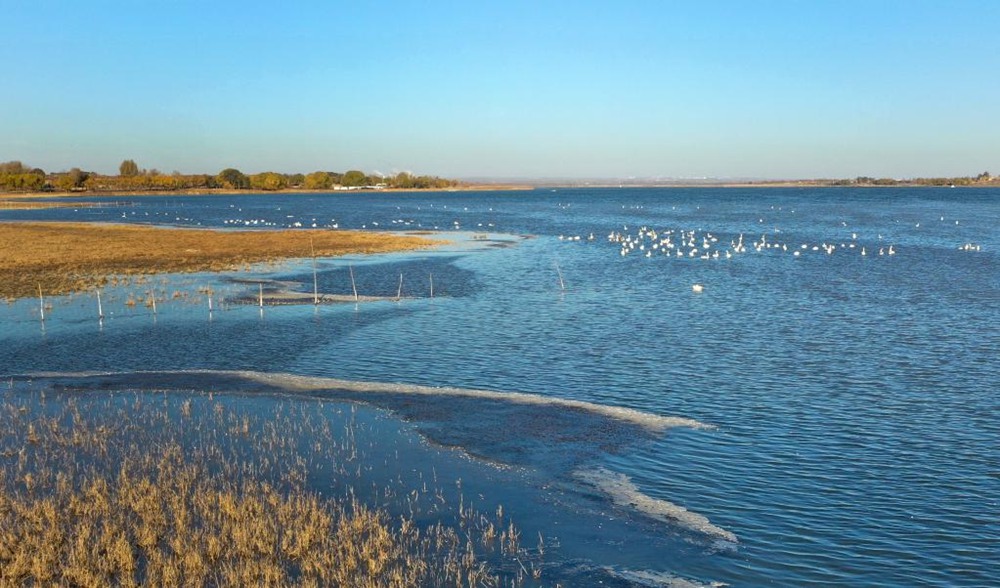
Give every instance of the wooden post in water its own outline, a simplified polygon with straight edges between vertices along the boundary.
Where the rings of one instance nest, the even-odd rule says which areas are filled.
[[[154,315],[157,315],[155,290],[151,292],[152,304],[152,311]]]
[[[352,287],[356,303],[359,302],[359,299],[352,267],[349,263],[349,270],[351,279]]]
[[[559,267],[558,262],[554,262],[555,268],[557,272],[558,277],[561,290],[565,292],[565,285],[561,271]]]
[[[395,300],[399,301],[401,298],[401,291],[403,280],[403,275],[401,272],[400,275],[399,284],[397,294],[397,299]]]
[[[434,296],[433,273],[429,273],[430,293],[430,298],[433,298]]]
[[[210,315],[211,315],[213,311],[212,302],[212,292],[210,289],[208,292],[208,310]]]
[[[45,320],[44,305],[44,301],[42,293],[42,288],[40,282],[38,286],[40,306],[40,313],[41,321],[44,322]]]
[[[316,259],[313,241],[313,237],[310,237],[311,254],[312,258],[312,264],[314,288],[314,305],[319,305],[317,273]]]
[[[262,283],[259,283],[259,306],[261,310],[262,312],[263,310],[263,298],[262,287]]]
[[[101,320],[104,318],[101,300],[101,296],[99,288],[97,291],[96,289],[99,320]]]
[[[315,259],[313,261],[313,271],[314,293],[314,305],[319,305],[318,289],[317,276],[316,272]]]

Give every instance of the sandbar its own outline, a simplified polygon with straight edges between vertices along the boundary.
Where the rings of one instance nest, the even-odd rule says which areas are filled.
[[[385,232],[298,229],[294,230],[223,230],[172,228],[115,224],[44,222],[0,222],[0,298],[13,299],[39,295],[39,287],[46,296],[85,291],[104,284],[113,276],[234,270],[258,263],[279,261],[284,259],[382,253],[432,248],[445,242],[422,237]]]

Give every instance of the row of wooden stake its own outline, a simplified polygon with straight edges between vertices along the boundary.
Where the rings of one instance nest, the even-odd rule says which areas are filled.
[[[313,270],[314,304],[318,305],[320,301],[318,290],[318,282],[315,261],[313,258]],[[40,318],[43,323],[46,319],[45,314],[45,304],[41,283],[38,284]],[[356,303],[360,301],[352,266],[349,264],[349,270],[351,281],[353,295]],[[99,320],[103,320],[104,316],[100,290],[98,288],[96,291],[98,310],[98,316]],[[259,292],[258,301],[259,307],[263,310],[264,304],[263,287],[263,283],[259,283]],[[400,273],[399,282],[397,292],[397,301],[401,299],[403,280],[403,273]],[[430,297],[434,298],[434,293],[433,274],[429,274],[430,288]],[[157,314],[155,294],[151,299],[152,311],[154,315]],[[212,296],[209,293],[208,300],[208,306],[209,314],[213,312]]]

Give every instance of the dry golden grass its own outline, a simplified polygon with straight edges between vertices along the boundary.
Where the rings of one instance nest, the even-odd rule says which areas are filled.
[[[58,208],[83,208],[97,206],[92,202],[54,201],[44,201],[44,202],[14,199],[12,200],[0,200],[0,209],[5,210],[24,210],[35,209]]]
[[[385,510],[364,505],[351,488],[334,498],[319,495],[307,482],[319,463],[334,467],[340,478],[350,478],[352,469],[363,465],[363,449],[356,446],[353,419],[341,438],[335,437],[329,420],[316,416],[315,407],[307,402],[262,418],[237,412],[214,400],[196,399],[202,410],[192,410],[191,401],[176,397],[158,403],[155,396],[143,395],[79,407],[75,399],[0,398],[0,587],[34,585],[119,586],[349,586],[353,587],[466,586],[519,586],[538,578],[536,559],[518,544],[519,533],[499,509],[495,520],[460,504],[451,522],[419,526],[412,517],[393,517]],[[409,508],[419,510],[421,499],[444,509],[442,489],[404,491]],[[397,497],[392,486],[377,491],[379,502]],[[492,560],[509,569],[504,575],[486,563]]]
[[[26,222],[0,224],[0,297],[13,298],[37,296],[39,285],[47,296],[83,291],[101,285],[112,276],[127,276],[140,274],[234,270],[248,264],[311,256],[332,256],[361,253],[378,253],[431,247],[438,242],[418,237],[364,232],[316,230],[254,231],[227,231],[99,224]]]
[[[6,525],[0,532],[0,585],[20,585],[27,581],[94,586],[121,585],[262,585],[419,586],[429,566],[420,558],[427,554],[417,533],[402,533],[391,526],[387,516],[354,502],[338,503],[302,491],[284,495],[270,485],[252,480],[229,482],[209,474],[204,468],[184,462],[176,445],[122,467],[117,479],[86,478],[50,496],[0,497],[0,512]]]

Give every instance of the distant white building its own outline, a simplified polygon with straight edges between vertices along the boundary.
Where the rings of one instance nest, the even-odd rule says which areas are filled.
[[[387,188],[387,184],[383,183],[377,183],[379,184],[360,186],[346,186],[338,185],[333,188],[336,191],[344,191],[367,190],[383,190]]]

